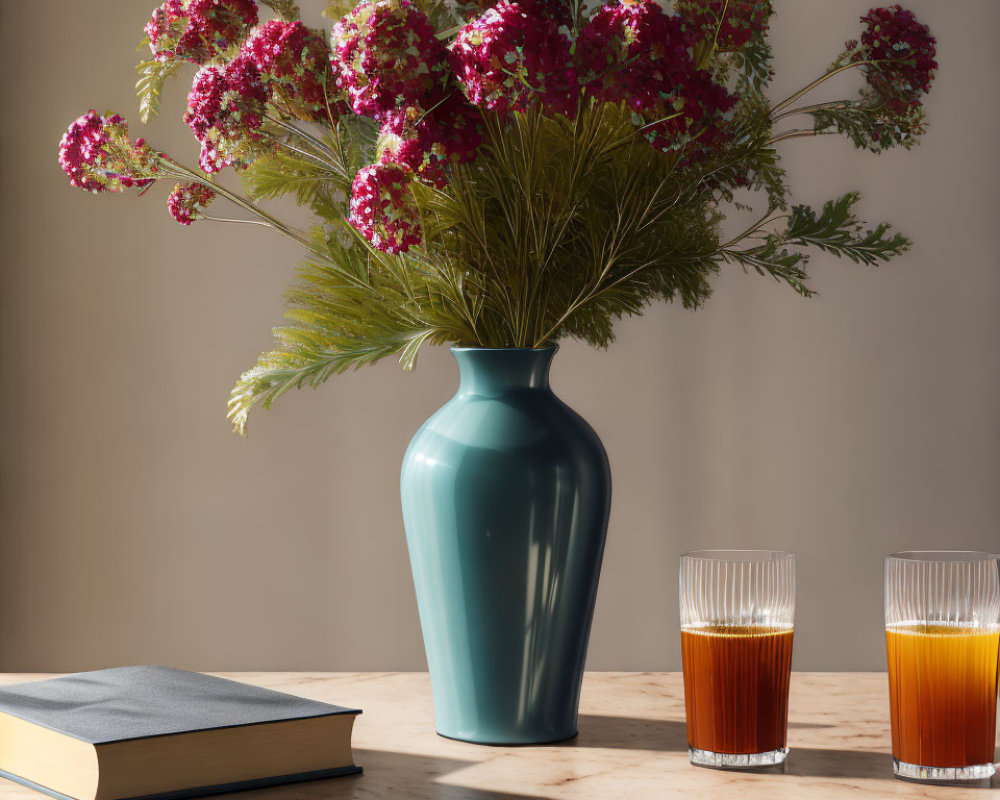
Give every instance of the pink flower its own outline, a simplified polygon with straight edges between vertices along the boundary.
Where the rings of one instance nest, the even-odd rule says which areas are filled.
[[[535,102],[540,102],[545,110],[572,115],[576,111],[577,78],[571,54],[571,43],[551,18],[528,13],[522,5],[504,0],[461,29],[451,44],[451,62],[453,70],[470,102],[502,114],[512,110],[522,111]]]
[[[675,11],[682,19],[686,27],[699,40],[707,38],[714,42],[717,50],[725,52],[740,50],[755,34],[766,34],[770,17],[773,11],[770,0],[676,0],[674,5]]]
[[[412,172],[397,164],[377,164],[362,168],[357,174],[353,182],[349,221],[376,249],[392,254],[406,253],[410,247],[419,245],[422,240],[419,214],[409,189],[414,177]]]
[[[322,36],[298,21],[290,22],[274,19],[252,32],[242,46],[241,53],[246,55],[259,71],[263,83],[270,93],[272,102],[305,119],[327,119],[327,97],[337,94],[330,63],[330,50]],[[331,100],[330,111],[336,113],[337,105]]]
[[[440,188],[447,184],[446,167],[452,163],[464,163],[474,159],[482,140],[480,112],[466,101],[463,95],[456,90],[448,98],[429,111],[423,113],[412,107],[389,116],[380,131],[380,142],[383,148],[380,163],[394,163],[407,166],[420,180]]]
[[[332,66],[339,88],[347,93],[352,108],[358,114],[383,119],[392,113],[410,106],[429,108],[443,96],[447,74],[447,53],[426,16],[408,0],[373,0],[360,3],[335,26],[331,34]]]
[[[587,93],[602,102],[626,102],[643,130],[643,136],[660,150],[678,150],[696,140],[703,145],[718,135],[718,125],[738,99],[715,81],[709,71],[697,69],[693,56],[695,41],[678,16],[667,16],[653,0],[612,0],[599,10],[581,32],[577,42],[577,57]]]
[[[188,226],[196,219],[203,216],[203,211],[216,196],[215,192],[201,184],[188,182],[189,183],[178,183],[168,197],[167,204],[170,215],[180,224]]]
[[[243,167],[253,160],[259,152],[261,138],[258,131],[263,122],[268,94],[261,80],[259,71],[246,56],[242,55],[226,66],[205,66],[197,73],[188,100],[188,109],[183,118],[202,146],[199,163],[206,172],[216,172],[230,165]]]
[[[93,109],[73,122],[61,139],[59,150],[59,164],[69,177],[71,185],[96,194],[106,191],[116,192],[135,187],[144,188],[153,183],[157,171],[159,154],[148,147],[141,138],[134,143],[129,140],[127,122],[119,115],[101,116]]]
[[[862,34],[860,44],[852,58],[854,62],[867,61],[874,62],[863,66],[867,81],[877,95],[896,113],[906,113],[907,107],[919,105],[921,96],[929,90],[937,68],[935,40],[927,26],[918,22],[914,14],[898,5],[872,9],[860,20],[867,23],[867,28]]]
[[[154,57],[161,61],[179,59],[201,64],[218,55],[228,47],[238,43],[250,28],[258,22],[258,11],[256,3],[251,0],[166,0],[153,14],[145,29]]]

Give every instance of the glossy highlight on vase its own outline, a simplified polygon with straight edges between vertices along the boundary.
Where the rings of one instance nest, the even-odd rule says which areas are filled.
[[[401,479],[403,515],[435,704],[436,730],[447,737],[484,744],[537,744],[569,739],[577,733],[577,707],[610,507],[610,471],[603,445],[588,424],[554,395],[549,386],[549,369],[556,347],[539,350],[452,348],[460,370],[459,392],[420,429],[404,457]]]

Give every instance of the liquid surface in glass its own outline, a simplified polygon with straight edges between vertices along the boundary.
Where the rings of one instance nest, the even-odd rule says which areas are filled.
[[[786,747],[788,697],[793,637],[793,627],[741,626],[682,627],[681,634],[688,744],[692,747],[717,753],[748,754],[768,752]]]
[[[937,767],[964,767],[993,762],[996,730],[998,671],[1000,660],[1000,628],[986,629],[944,624],[904,624],[886,626],[893,756],[898,760],[915,765]]]

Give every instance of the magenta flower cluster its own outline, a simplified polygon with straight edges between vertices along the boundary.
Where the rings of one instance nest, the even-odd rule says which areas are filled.
[[[59,164],[69,177],[71,185],[96,194],[107,191],[116,192],[135,187],[144,188],[153,182],[152,175],[158,171],[158,155],[140,138],[134,144],[129,140],[127,122],[119,115],[103,116],[91,109],[72,123],[60,141],[59,152]]]
[[[510,114],[538,108],[544,114],[574,117],[583,103],[608,102],[627,106],[641,135],[655,148],[692,160],[703,157],[717,143],[739,98],[723,83],[723,71],[712,69],[711,53],[739,51],[767,31],[772,0],[676,0],[669,14],[654,0],[609,0],[580,21],[565,0],[498,0],[456,31],[440,34],[413,0],[362,0],[334,26],[330,39],[300,22],[275,19],[260,24],[255,0],[164,0],[145,27],[154,58],[164,62],[181,60],[198,64],[184,118],[201,147],[199,164],[206,173],[246,167],[276,146],[267,120],[284,129],[295,119],[332,125],[347,110],[374,119],[380,126],[376,162],[360,170],[354,180],[348,220],[379,250],[399,254],[421,243],[420,219],[412,192],[414,183],[445,190],[455,165],[475,160],[483,142],[485,113],[502,122]],[[911,13],[897,5],[872,10],[862,19],[867,28],[841,59],[860,66],[889,125],[907,115],[919,116],[919,104],[937,68],[933,36]],[[60,163],[74,185],[95,192],[148,186],[162,157],[141,141],[130,144],[124,119],[90,112],[72,123],[60,145]],[[181,183],[170,193],[169,212],[179,223],[189,225],[216,194],[200,183]]]
[[[679,150],[698,137],[703,145],[714,138],[716,126],[739,99],[716,81],[708,70],[698,69],[694,59],[694,47],[697,41],[680,17],[668,15],[652,0],[612,0],[599,10],[581,32],[576,44],[584,91],[599,100],[626,104],[632,111],[644,135],[655,147],[665,150]]]
[[[298,21],[271,20],[251,33],[240,50],[256,67],[272,103],[303,119],[326,119],[329,111],[336,111],[334,81],[331,68],[329,47],[321,35]]]
[[[410,191],[410,185],[414,178],[412,171],[398,164],[387,163],[367,166],[359,171],[353,182],[349,222],[377,249],[392,254],[402,253],[421,242],[421,233],[419,215]]]
[[[877,95],[896,113],[903,114],[911,107],[919,105],[922,95],[928,91],[937,68],[935,40],[926,26],[918,22],[912,12],[896,5],[885,8],[873,9],[860,19],[867,25],[854,56],[854,61],[870,62],[864,66],[867,81]]]
[[[258,21],[258,8],[254,0],[166,0],[153,14],[145,29],[154,58],[161,61],[177,59],[200,64],[219,55],[232,45],[237,44]]]
[[[213,190],[199,183],[183,182],[177,184],[168,196],[167,204],[169,213],[179,224],[188,226],[196,219],[203,215],[204,210],[217,195]]]
[[[556,113],[571,114],[575,112],[579,94],[577,75],[571,52],[571,42],[551,17],[530,13],[519,3],[502,0],[460,30],[451,45],[450,56],[452,68],[470,102],[500,114],[510,111],[524,111],[535,102]]]
[[[259,71],[247,55],[242,54],[226,65],[207,65],[198,72],[188,99],[188,109],[183,118],[201,145],[200,166],[208,173],[217,172],[227,166],[246,166],[259,156],[260,130],[264,120],[268,95]]]
[[[200,165],[206,172],[216,172],[227,166],[244,167],[260,155],[264,144],[260,130],[268,113],[268,104],[303,120],[326,119],[337,113],[339,106],[328,95],[332,80],[329,50],[323,38],[299,22],[272,20],[251,33],[229,64],[210,64],[203,67],[196,77],[188,99],[188,109],[184,119],[202,146]]]
[[[359,4],[334,27],[331,37],[331,57],[338,88],[345,93],[353,111],[381,122],[379,164],[361,169],[354,183],[349,221],[375,246],[388,252],[404,252],[421,241],[420,226],[408,188],[413,179],[441,188],[447,183],[447,165],[473,160],[482,139],[479,112],[466,101],[450,70],[447,50],[438,38],[428,18],[408,0],[376,0]]]
[[[396,112],[412,107],[426,111],[443,95],[448,78],[446,50],[426,16],[408,0],[376,0],[360,3],[335,26],[331,35],[331,47],[338,88],[345,92],[355,113],[381,120]]]

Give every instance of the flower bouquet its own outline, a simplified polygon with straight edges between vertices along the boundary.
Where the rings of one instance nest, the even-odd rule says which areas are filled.
[[[91,111],[72,124],[60,144],[60,162],[74,185],[93,192],[150,191],[161,181],[176,183],[166,202],[171,215],[184,226],[199,220],[257,222],[299,243],[307,255],[276,345],[239,379],[229,401],[229,418],[241,433],[255,404],[267,407],[291,387],[318,386],[333,374],[393,355],[410,370],[423,344],[453,343],[461,374],[459,393],[415,435],[402,465],[402,506],[440,733],[454,738],[494,744],[554,742],[575,735],[579,693],[610,508],[609,462],[595,431],[550,393],[547,374],[555,343],[572,337],[603,348],[612,340],[614,322],[661,299],[699,308],[711,294],[711,279],[729,265],[768,275],[809,297],[807,258],[812,247],[870,266],[903,253],[909,241],[884,223],[866,228],[855,216],[855,192],[814,209],[791,202],[776,146],[788,139],[840,134],[871,152],[914,145],[923,129],[922,99],[933,79],[935,44],[926,27],[900,6],[873,9],[827,71],[782,101],[768,98],[771,52],[766,38],[772,10],[769,0],[677,0],[668,12],[651,0],[612,0],[594,9],[577,0],[504,0],[488,7],[460,0],[364,0],[352,8],[330,5],[330,36],[304,25],[291,0],[166,0],[145,27],[151,58],[138,66],[140,117],[149,119],[167,79],[195,67],[184,120],[201,146],[197,169],[130,135],[121,115]],[[810,91],[850,70],[864,77],[860,92],[833,102],[809,102]],[[301,231],[262,205],[285,195],[313,211],[315,226]],[[740,234],[724,235],[723,224],[732,209],[753,218]],[[217,215],[220,200],[236,206],[237,219]],[[217,179],[231,167],[242,188]]]
[[[864,230],[855,215],[853,192],[816,209],[791,204],[776,145],[790,138],[840,134],[872,152],[913,145],[925,126],[921,103],[936,70],[934,39],[912,13],[897,6],[874,9],[825,73],[780,102],[765,96],[771,76],[767,0],[677,0],[669,12],[650,0],[612,0],[590,12],[577,0],[505,0],[489,7],[446,0],[370,0],[348,9],[335,1],[324,13],[335,21],[328,36],[303,24],[291,0],[168,0],[154,11],[145,31],[151,58],[138,65],[140,118],[149,120],[166,79],[194,70],[184,121],[201,147],[196,169],[138,139],[132,142],[122,116],[92,111],[73,122],[60,144],[60,163],[74,185],[95,193],[151,189],[157,183],[175,184],[166,205],[179,224],[224,219],[213,212],[220,198],[301,245],[308,255],[275,347],[240,378],[230,398],[229,419],[242,433],[253,405],[268,406],[290,387],[317,386],[332,374],[393,355],[409,370],[425,342],[485,347],[541,348],[568,337],[605,347],[612,339],[614,321],[662,298],[698,308],[711,293],[710,279],[729,264],[772,276],[808,297],[806,263],[810,247],[870,265],[902,253],[908,241],[885,224]],[[861,93],[835,102],[807,103],[804,96],[821,84],[852,69],[865,77]],[[261,203],[286,195],[312,210],[317,224],[306,232],[283,222]],[[752,202],[744,190],[761,193],[758,220],[730,239],[721,233],[726,211]],[[243,189],[224,186],[217,177],[231,167]]]

